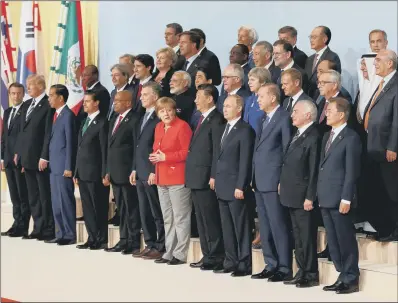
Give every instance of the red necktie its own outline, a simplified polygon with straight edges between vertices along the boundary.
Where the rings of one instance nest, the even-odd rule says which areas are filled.
[[[53,122],[54,124],[58,116],[58,114],[59,113],[55,112],[53,118]]]
[[[143,84],[139,84],[139,86],[137,94],[137,100],[139,100],[141,95],[142,85]]]
[[[119,127],[121,123],[122,119],[123,121],[123,117],[124,116],[120,115],[117,123],[116,126],[115,126],[113,131],[112,134],[113,135]]]
[[[203,114],[202,116],[201,114],[199,121],[195,130],[195,135],[197,133],[200,128],[201,125],[204,118]]]

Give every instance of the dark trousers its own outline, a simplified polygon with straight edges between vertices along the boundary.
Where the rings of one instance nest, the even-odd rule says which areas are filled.
[[[295,277],[302,277],[311,280],[319,280],[317,254],[317,225],[314,210],[310,211],[307,211],[302,208],[299,209],[295,208],[289,208],[289,211],[292,224],[295,247],[295,258],[299,269]]]
[[[321,208],[323,220],[325,226],[328,245],[330,255],[336,269],[340,273],[338,280],[347,284],[357,284],[359,279],[359,274],[358,261],[359,257],[358,246],[356,238],[354,225],[350,214],[341,214],[338,209],[325,208]]]
[[[119,227],[120,237],[119,245],[123,246],[127,248],[138,249],[140,248],[140,235],[141,225],[139,211],[139,205],[136,187],[129,184],[125,184],[121,185],[112,183],[112,186],[117,207],[118,207],[120,215],[120,223]]]
[[[262,192],[256,191],[255,193],[260,230],[260,235],[264,260],[266,264],[266,269],[270,271],[279,271],[288,274],[292,273],[292,248],[290,232],[287,221],[287,210],[281,204],[279,200],[279,196],[277,192]]]
[[[203,263],[212,265],[222,263],[225,255],[224,251],[222,231],[220,215],[220,211],[216,195],[214,191],[210,189],[191,189],[192,199],[195,206],[196,214],[196,218],[200,242],[203,258]]]
[[[37,170],[25,169],[25,177],[28,193],[28,197],[29,205],[31,213],[34,223],[33,234],[40,234],[44,236],[49,237],[54,236],[54,220],[52,210],[50,186],[50,183],[48,170],[41,172]]]
[[[250,229],[248,210],[245,200],[236,200],[229,201],[218,199],[219,205],[225,252],[225,257],[223,265],[225,269],[234,271],[251,272],[252,264],[252,255]]]
[[[161,252],[165,252],[165,234],[164,223],[161,209],[158,194],[157,185],[148,185],[148,181],[137,180],[136,185],[138,197],[140,217],[146,245],[149,248],[153,248]]]
[[[27,233],[29,228],[30,212],[26,183],[24,175],[21,173],[21,169],[17,168],[12,165],[12,167],[6,168],[5,171],[9,190],[12,204],[13,204],[13,214],[14,222],[11,228]]]
[[[55,235],[57,239],[76,240],[76,202],[74,194],[74,184],[72,178],[67,178],[61,175],[50,173],[51,196],[52,206],[55,224]]]
[[[103,185],[102,181],[85,181],[79,180],[79,188],[82,204],[85,224],[88,235],[88,243],[92,244],[96,243],[105,244],[108,242],[108,224],[109,194],[109,188]]]

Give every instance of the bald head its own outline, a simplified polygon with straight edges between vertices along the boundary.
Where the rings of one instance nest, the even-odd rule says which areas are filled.
[[[397,69],[397,54],[393,51],[389,49],[385,49],[387,50],[380,50],[377,55],[375,59],[374,63],[376,70],[376,74],[382,77],[385,77],[395,70]]]
[[[119,114],[123,114],[127,110],[132,108],[132,93],[129,91],[125,90],[117,93],[116,94],[113,102],[114,104],[114,111]]]

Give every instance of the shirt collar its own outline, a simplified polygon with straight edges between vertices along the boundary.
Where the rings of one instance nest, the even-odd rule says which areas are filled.
[[[266,114],[269,118],[269,122],[271,120],[273,116],[280,106],[281,105],[277,105],[273,110],[273,111],[268,114]]]
[[[98,81],[96,82],[91,86],[87,89],[90,90],[91,90],[100,82]]]
[[[338,136],[337,135],[347,126],[347,123],[345,123],[340,126],[336,128],[333,128],[334,136],[334,138]]]
[[[318,56],[317,60],[319,60],[319,59],[325,51],[326,50],[328,46],[326,44],[326,46],[317,52],[316,53]]]
[[[149,113],[149,116],[153,114],[152,113],[155,111],[155,106],[152,107],[148,109],[146,109],[146,113]]]
[[[284,68],[280,70],[283,71],[284,71],[292,68],[294,64],[294,60],[293,60]]]
[[[311,122],[305,125],[300,128],[298,128],[299,134],[300,137],[314,122],[312,120]]]
[[[297,101],[297,100],[302,94],[303,92],[302,88],[296,95],[292,96],[293,100],[293,101]]]
[[[330,98],[334,98],[337,97],[340,92],[341,91],[338,91],[334,94],[336,95],[334,95]],[[329,99],[327,99],[326,102],[329,102]]]
[[[242,117],[239,117],[231,121],[227,122],[230,126],[230,130],[229,131],[232,129],[241,118]]]
[[[100,112],[98,109],[97,111],[89,115],[88,114],[88,118],[90,119],[90,122],[93,121]]]
[[[174,47],[173,48],[173,49],[176,54],[179,49],[179,45],[178,44]]]
[[[198,53],[194,55],[187,59],[185,60],[189,62],[189,65],[193,63],[193,61],[200,55],[199,51]]]
[[[23,104],[23,103],[22,101],[19,105],[15,106],[12,107],[15,109],[15,112],[19,112],[18,111]]]
[[[140,80],[140,84],[142,85],[150,81],[152,77],[152,75],[151,75],[146,78],[142,80]]]
[[[123,113],[118,115],[120,116],[118,117],[122,116],[123,118],[123,120],[126,116],[131,110],[131,108],[127,110]]]
[[[242,65],[241,66],[242,68],[246,66],[248,63],[247,61],[246,63],[245,63]]]
[[[56,110],[58,116],[60,114],[61,112],[65,107],[66,106],[68,105],[65,104],[64,105]]]
[[[214,106],[209,109],[209,110],[202,114],[203,118],[203,120],[207,118],[210,114],[216,107]]]
[[[200,55],[206,46],[205,44],[202,48],[202,49],[199,50],[198,55]]]
[[[32,98],[35,100],[36,104],[40,102],[44,97],[45,96],[45,92],[42,93],[42,94],[35,98]]]
[[[273,63],[274,62],[273,59],[269,62],[271,63],[268,63],[265,67],[266,69],[270,69],[269,68]]]
[[[123,91],[127,85],[129,83],[127,83],[119,89],[115,89],[117,90],[117,92]]]
[[[388,83],[395,74],[396,72],[396,70],[393,71],[385,77],[384,78],[383,77],[384,81],[383,87]]]
[[[131,84],[132,80],[133,80],[135,75],[133,73],[133,75],[129,77],[128,82],[128,84]]]
[[[241,87],[238,88],[234,90],[227,94],[230,95],[236,95],[239,90]]]

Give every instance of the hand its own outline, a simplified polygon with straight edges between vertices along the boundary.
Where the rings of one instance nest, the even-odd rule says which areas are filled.
[[[341,202],[340,204],[339,211],[342,214],[347,214],[350,210],[350,204],[345,203]]]
[[[24,173],[25,171],[23,167],[22,166],[21,173]]]
[[[67,178],[71,178],[72,176],[72,171],[66,170],[65,169],[63,176]]]
[[[157,150],[157,151],[151,154],[150,153],[149,159],[152,163],[156,163],[160,162],[165,161],[165,154],[159,150]]]
[[[47,168],[48,164],[48,161],[44,160],[45,159],[40,159],[39,162],[39,166],[38,164],[39,171],[43,171]]]
[[[214,178],[210,178],[209,183],[210,188],[213,190],[215,190],[215,179]]]
[[[129,177],[130,184],[134,186],[136,185],[136,171],[132,171],[132,172]]]
[[[14,160],[13,160],[15,165],[17,166],[18,164],[18,154],[15,154],[14,156]]]
[[[102,181],[104,186],[110,186],[110,181],[109,174],[106,174],[104,178],[103,177],[103,181]]]
[[[278,185],[278,195],[280,195],[280,182]]]
[[[73,180],[74,184],[78,185],[79,183],[78,178],[73,178]]]
[[[234,197],[237,199],[241,200],[244,199],[244,194],[242,190],[236,189],[235,190]]]
[[[151,173],[148,178],[148,185],[155,185],[156,181],[156,175],[153,173]]]
[[[386,158],[388,162],[392,162],[396,160],[397,158],[397,153],[392,151],[387,150],[386,153]]]
[[[1,170],[4,171],[5,169],[4,161],[2,159],[1,164]]]
[[[311,211],[313,208],[313,201],[306,199],[305,198],[304,205],[304,210],[309,211]]]

